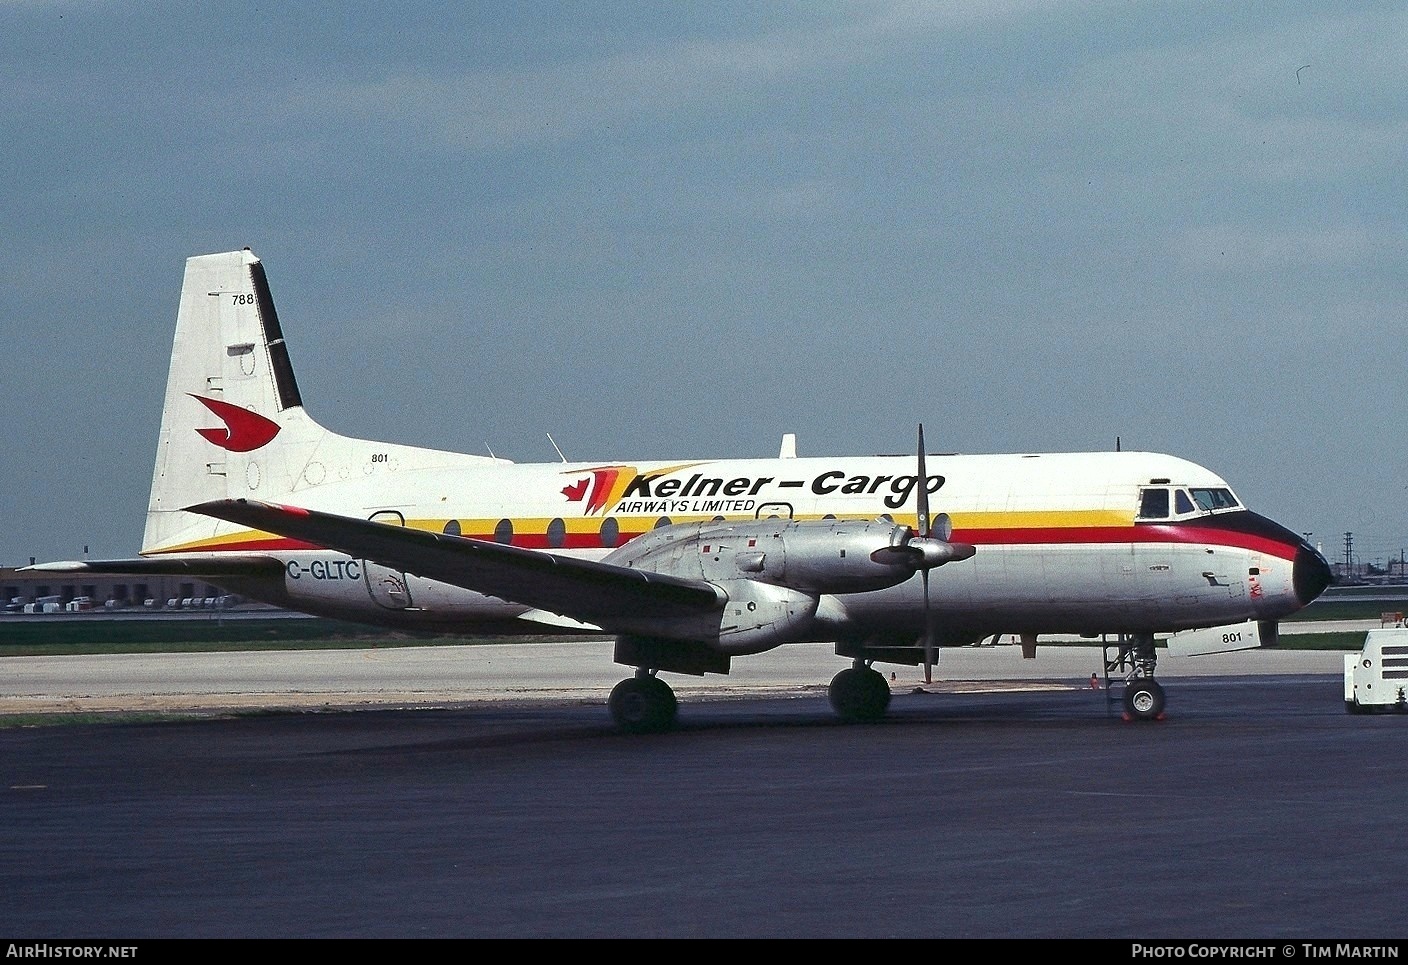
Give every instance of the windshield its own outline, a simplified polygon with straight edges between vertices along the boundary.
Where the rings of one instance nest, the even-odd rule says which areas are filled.
[[[1236,498],[1228,488],[1192,488],[1191,493],[1194,500],[1203,511],[1211,511],[1238,508],[1239,504]]]
[[[1237,509],[1241,506],[1228,488],[1195,488],[1149,486],[1141,488],[1137,518],[1144,520],[1159,520],[1184,518]]]

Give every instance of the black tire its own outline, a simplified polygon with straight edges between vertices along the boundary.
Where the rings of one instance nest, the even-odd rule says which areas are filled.
[[[662,729],[671,729],[677,721],[678,705],[677,698],[672,688],[663,680],[656,676],[646,678],[653,693],[653,699],[658,700],[662,723]]]
[[[669,685],[654,676],[628,678],[615,685],[608,701],[608,707],[618,727],[626,733],[638,734],[663,732],[671,729],[675,724],[678,706],[676,697]]]
[[[841,671],[833,679],[829,688],[829,698],[833,709],[842,720],[849,722],[873,722],[884,718],[891,699],[889,684],[881,674],[873,669],[852,667]]]
[[[1133,680],[1126,685],[1124,696],[1124,707],[1126,716],[1131,720],[1148,721],[1161,719],[1164,712],[1166,701],[1163,689],[1157,682],[1151,679]]]

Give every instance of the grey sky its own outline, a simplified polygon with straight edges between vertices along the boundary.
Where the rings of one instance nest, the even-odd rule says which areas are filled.
[[[1408,547],[1408,467],[1400,392],[1408,301],[1408,9],[1400,3],[1042,2],[297,4],[0,2],[0,214],[7,277],[0,288],[1,562],[130,555],[138,549],[184,258],[248,245],[264,260],[309,413],[340,432],[531,461],[556,460],[547,432],[572,460],[772,456],[783,432],[797,432],[802,455],[909,452],[919,421],[935,451],[995,452],[1135,448],[1178,453],[1223,474],[1247,503],[1342,555],[1347,530],[1359,558],[1387,560]]]

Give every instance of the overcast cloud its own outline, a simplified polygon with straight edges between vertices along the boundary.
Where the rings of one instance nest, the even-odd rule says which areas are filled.
[[[920,421],[934,450],[974,452],[1140,448],[1180,454],[1222,473],[1247,503],[1343,557],[1346,531],[1360,560],[1396,558],[1408,545],[1402,398],[1408,294],[1408,12],[1401,3],[878,3],[247,4],[0,2],[0,212],[7,278],[0,288],[0,469],[5,505],[0,562],[133,555],[139,545],[184,258],[249,245],[264,261],[310,414],[340,432],[529,461],[557,460],[547,434],[574,460],[772,456],[784,432],[797,432],[803,456],[908,452]]]

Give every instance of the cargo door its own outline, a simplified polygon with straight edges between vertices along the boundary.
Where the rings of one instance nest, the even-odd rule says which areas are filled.
[[[403,610],[413,607],[408,581],[405,572],[364,559],[362,565],[365,584],[372,599],[378,605],[391,610]],[[377,511],[369,517],[370,521],[391,525],[405,526],[404,515],[397,510]]]

